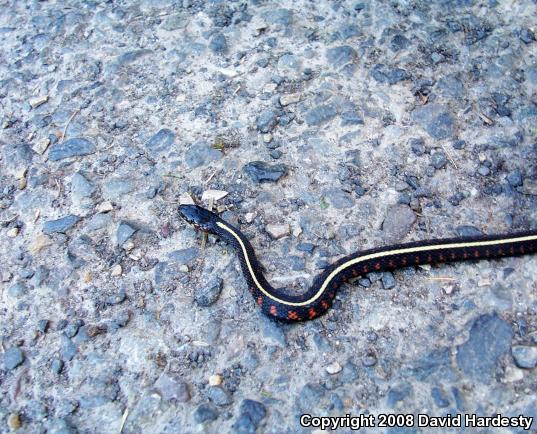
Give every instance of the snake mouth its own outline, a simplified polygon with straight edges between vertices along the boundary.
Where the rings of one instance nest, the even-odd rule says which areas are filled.
[[[197,230],[205,232],[215,232],[215,224],[218,218],[215,214],[207,210],[196,205],[179,205],[179,211],[180,215]]]
[[[207,230],[203,228],[200,224],[194,223],[192,223],[192,226],[198,231],[207,232]]]

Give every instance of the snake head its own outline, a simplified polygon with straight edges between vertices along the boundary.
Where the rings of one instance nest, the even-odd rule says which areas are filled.
[[[199,206],[195,205],[179,205],[179,212],[184,219],[191,224],[197,229],[206,232],[215,233],[217,229],[216,223],[219,219],[217,215]]]

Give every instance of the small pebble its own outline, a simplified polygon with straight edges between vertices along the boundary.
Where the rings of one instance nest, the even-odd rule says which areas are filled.
[[[222,384],[223,379],[221,375],[217,374],[213,375],[212,374],[209,378],[209,385],[212,386],[218,386]]]
[[[301,94],[285,94],[287,95],[282,95],[279,100],[282,106],[286,106],[300,102],[301,98]]]
[[[30,102],[30,106],[34,109],[44,104],[48,101],[49,97],[50,96],[44,95],[46,96],[41,96],[30,99],[29,104]]]
[[[203,307],[207,307],[213,305],[218,299],[222,290],[223,286],[223,279],[216,277],[209,282],[205,285],[199,287],[195,292],[195,300],[198,306]]]
[[[13,227],[7,231],[7,236],[11,238],[15,238],[19,233],[19,228],[15,227]]]
[[[8,418],[7,421],[9,428],[13,430],[16,430],[20,428],[22,424],[21,423],[20,417],[18,413],[11,413]]]
[[[122,273],[122,268],[120,264],[117,264],[113,266],[111,270],[111,276],[116,277],[121,275]]]
[[[383,271],[381,280],[384,289],[391,289],[395,287],[396,286],[396,282],[394,277],[392,273],[390,272],[384,272]]]
[[[372,353],[368,353],[363,357],[362,362],[363,366],[367,367],[371,367],[376,365],[377,361],[377,357]]]
[[[202,201],[207,202],[209,202],[212,198],[215,202],[220,200],[227,196],[228,192],[227,191],[217,190],[207,190],[203,192],[202,197]]]
[[[537,196],[537,179],[525,179],[523,183],[523,190],[524,194],[532,195]]]
[[[106,213],[113,210],[113,206],[111,202],[110,201],[106,201],[101,203],[96,207],[96,211],[99,213]]]
[[[226,406],[232,403],[232,399],[228,393],[220,386],[210,386],[207,390],[207,396],[212,402],[218,406]]]
[[[526,369],[532,369],[537,367],[537,347],[524,346],[518,345],[520,346],[512,346],[512,354],[516,364],[518,367]]]
[[[64,363],[62,360],[58,359],[54,359],[51,364],[51,369],[54,374],[59,375],[63,369]]]
[[[290,235],[291,231],[289,224],[269,224],[266,226],[266,230],[273,239],[279,239],[284,237]]]
[[[41,155],[45,153],[49,146],[51,142],[49,138],[45,138],[36,142],[32,148],[35,152]]]
[[[339,373],[342,369],[342,366],[336,361],[325,367],[327,373],[331,374],[331,375]]]

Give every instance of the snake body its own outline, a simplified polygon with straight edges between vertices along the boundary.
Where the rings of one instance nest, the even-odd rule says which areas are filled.
[[[276,319],[288,322],[294,322],[311,320],[325,313],[331,307],[339,286],[350,279],[371,272],[380,272],[410,266],[469,260],[489,259],[537,253],[537,230],[509,234],[454,238],[422,241],[395,245],[352,253],[336,261],[317,276],[309,289],[301,294],[288,294],[271,286],[264,277],[260,264],[250,243],[241,231],[208,210],[195,205],[180,205],[179,211],[183,218],[200,230],[211,233],[228,242],[237,252],[243,273],[253,298],[265,314]]]

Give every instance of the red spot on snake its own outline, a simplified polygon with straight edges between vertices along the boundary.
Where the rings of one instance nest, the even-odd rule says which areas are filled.
[[[288,319],[293,320],[297,320],[299,319],[298,314],[294,311],[289,311],[288,314]]]
[[[260,295],[257,299],[257,302],[259,306],[261,306],[263,302],[263,299]]]
[[[402,261],[403,266],[406,266],[407,262],[407,259],[406,258],[402,258],[401,263]]]
[[[525,252],[524,246],[520,246],[520,253],[522,254],[526,253]]]
[[[380,270],[381,266],[380,262],[377,262],[374,267],[376,270]]]
[[[485,253],[487,257],[490,256],[490,250],[488,249],[486,249]]]
[[[368,273],[369,269],[368,266],[364,266],[363,269],[363,273]]]
[[[474,252],[474,256],[475,258],[479,258],[480,254],[478,250],[475,250]]]
[[[469,258],[468,257],[468,253],[465,251],[464,250],[463,257],[465,259]]]
[[[441,261],[445,261],[445,258],[443,254],[440,254],[439,257],[440,262]]]
[[[393,260],[390,260],[388,264],[390,268],[391,266],[392,268],[395,267],[395,264]]]
[[[322,305],[323,309],[327,310],[329,308],[329,304],[325,301],[323,300],[321,303],[321,307]]]
[[[453,251],[450,256],[452,260],[455,260],[456,259],[456,255]]]
[[[510,249],[510,254],[513,255],[514,255],[514,253],[515,251],[513,246],[511,246]]]
[[[355,269],[353,269],[352,272],[353,276],[356,277],[358,276],[358,271]]]
[[[328,291],[328,296],[332,299],[334,298],[335,294],[334,292],[330,291],[329,293]]]
[[[308,312],[308,315],[309,319],[312,319],[317,316],[317,313],[314,308],[310,308]]]
[[[504,255],[504,252],[502,248],[499,248],[498,253],[500,255]]]
[[[270,309],[270,313],[275,316],[277,315],[277,310],[275,306],[273,305],[271,305]]]
[[[415,256],[415,263],[418,264],[420,263],[420,258],[419,256]]]
[[[252,293],[253,293],[254,290],[253,287],[248,287],[249,292]]]
[[[338,287],[338,285],[335,281],[332,285],[333,290],[334,289],[337,289]]]
[[[427,258],[428,263],[429,262],[432,262],[432,255],[429,254]]]

